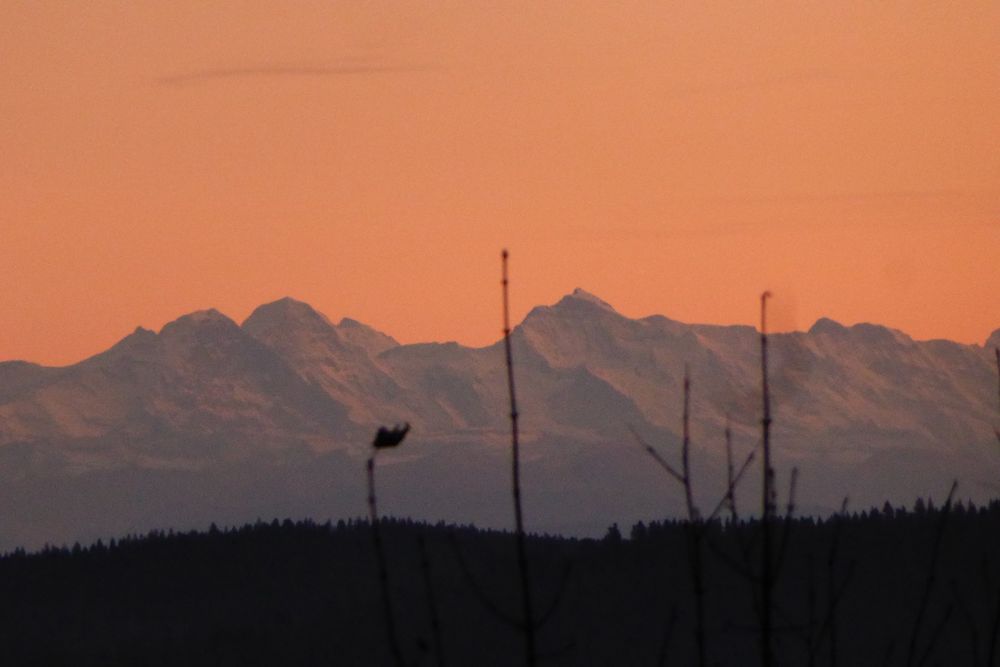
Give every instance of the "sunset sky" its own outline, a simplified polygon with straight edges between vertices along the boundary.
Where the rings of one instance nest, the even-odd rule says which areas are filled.
[[[759,292],[773,290],[775,326],[807,329],[818,317],[884,323],[916,336],[980,343],[1000,324],[1000,3],[404,2],[1,2],[0,9],[0,356],[54,364],[74,362],[104,349],[139,325],[156,329],[182,313],[213,306],[241,321],[256,305],[287,295],[307,301],[336,320],[350,315],[407,342],[445,340],[484,345],[500,337],[499,249],[510,248],[515,317],[582,286],[631,317],[659,313],[687,322],[754,323]]]

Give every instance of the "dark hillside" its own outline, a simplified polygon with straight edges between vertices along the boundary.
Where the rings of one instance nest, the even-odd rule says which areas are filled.
[[[0,560],[0,643],[4,665],[389,665],[369,527],[364,523],[325,525],[276,521],[209,533],[156,534],[88,547],[10,554]],[[873,511],[841,519],[792,521],[777,593],[778,655],[784,665],[831,665],[831,635],[836,637],[836,661],[842,665],[904,665],[915,636],[913,664],[987,665],[1000,599],[1000,503],[979,510],[959,505],[948,515],[923,504],[908,511]],[[666,664],[693,664],[692,598],[681,523],[637,525],[621,540],[613,529],[603,541],[536,537],[529,542],[539,609],[545,609],[569,571],[559,602],[540,634],[540,648],[555,665],[655,665],[666,637]],[[507,533],[389,520],[384,531],[398,634],[408,663],[434,665],[433,640],[416,538],[424,536],[447,665],[520,665],[520,636],[478,598],[469,575],[503,614],[515,615],[518,607],[513,541]],[[755,605],[743,569],[743,549],[755,550],[756,524],[743,524],[736,530],[712,525],[707,570],[708,653],[711,664],[752,666],[757,658]],[[834,591],[844,590],[833,617],[828,595],[832,567]],[[913,632],[930,574],[934,578],[919,629]],[[937,566],[931,571],[937,535],[942,537]]]

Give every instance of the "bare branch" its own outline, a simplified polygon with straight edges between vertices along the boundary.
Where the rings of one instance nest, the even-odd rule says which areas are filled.
[[[663,667],[667,664],[667,660],[669,653],[669,649],[678,617],[678,611],[675,603],[671,608],[667,623],[664,629],[664,633],[661,639],[660,646],[658,653],[657,665]]]
[[[708,521],[714,520],[726,506],[729,501],[730,496],[735,492],[735,489],[754,460],[757,444],[752,450],[751,450],[742,464],[739,470],[730,483],[730,488],[727,492],[726,496],[718,503],[713,511],[709,516]],[[732,504],[733,518],[736,518],[735,508],[735,504]]]
[[[736,482],[734,473],[732,443],[732,435],[730,425],[730,417],[727,412],[724,434],[726,447],[727,465],[727,490],[725,499],[731,514],[731,518],[734,523],[738,520],[738,516],[735,499],[735,495],[734,491]],[[714,510],[710,518],[714,518],[716,513]]]
[[[971,611],[967,603],[962,595],[957,582],[954,580],[950,581],[951,590],[955,605],[958,609],[970,636],[970,641],[972,648],[973,665],[979,665],[979,645],[980,643],[978,626]]]
[[[514,379],[509,308],[508,252],[505,248],[502,252],[502,286],[504,346],[510,410],[512,456],[512,490],[515,518],[515,538],[518,568],[521,586],[523,630],[525,641],[525,654],[528,667],[536,666],[535,625],[533,615],[530,572],[526,551],[526,545],[521,498],[519,453],[520,449],[518,414]]]
[[[440,619],[431,578],[430,563],[426,548],[424,537],[421,533],[417,539],[420,558],[421,573],[424,585],[429,618],[431,627],[432,641],[438,667],[445,667],[446,663],[442,637]]]
[[[712,540],[708,540],[709,545],[719,558],[735,572],[755,585],[761,580],[752,570],[747,563],[740,563],[727,553]]]
[[[997,651],[997,641],[1000,634],[1000,591],[997,591],[996,605],[991,625],[987,664],[991,667],[995,664]]]
[[[456,535],[452,531],[449,535],[449,544],[453,551],[461,573],[466,584],[478,599],[481,605],[503,623],[519,631],[522,631],[522,623],[518,619],[502,610],[492,601],[487,593],[480,587],[466,561],[457,541]]]
[[[560,580],[553,598],[548,606],[538,617],[535,627],[541,629],[555,612],[562,600],[571,577],[573,569],[572,563],[567,563],[563,569]]]
[[[763,470],[761,526],[763,538],[761,557],[761,608],[762,612],[760,646],[762,667],[771,667],[774,664],[771,639],[772,591],[773,585],[772,568],[771,519],[774,505],[773,484],[773,471],[771,467],[770,434],[771,419],[767,355],[766,303],[771,294],[766,291],[760,296],[760,307],[761,323],[760,330],[762,413]]]
[[[1000,347],[996,347],[994,351],[996,360],[998,383],[998,415],[1000,415]],[[995,426],[994,431],[999,444],[1000,442],[1000,427]]]
[[[384,550],[381,538],[375,487],[375,461],[378,450],[373,444],[372,454],[367,461],[368,501],[372,533],[377,565],[384,619],[389,647],[395,663],[397,667],[401,667],[405,664],[397,637],[394,616],[389,589],[388,572]]]
[[[793,525],[794,506],[794,501],[797,487],[798,469],[793,467],[790,482],[788,499],[782,532],[780,537],[781,541],[778,550],[777,560],[775,565],[774,574],[776,579],[781,569],[786,554],[789,537]]]
[[[926,648],[920,659],[917,663],[917,667],[922,667],[929,658],[943,631],[949,621],[954,609],[954,604],[950,604],[939,622],[934,628],[931,633],[930,639]]]
[[[906,662],[907,667],[913,666],[916,657],[917,643],[937,574],[937,565],[945,528],[950,511],[952,500],[957,489],[957,479],[952,485],[941,513],[941,518],[938,525],[933,544],[930,562],[926,579],[909,643]],[[928,656],[926,651],[922,657],[920,663]],[[928,647],[927,652],[933,647],[933,640]]]
[[[638,443],[664,470],[680,484],[684,485],[684,477],[665,460],[652,445],[648,444],[638,433],[632,425],[627,425],[630,431]]]
[[[691,384],[689,368],[685,363],[683,388],[682,433],[682,473],[686,507],[689,521],[693,522],[698,520],[698,511],[694,504],[689,458],[690,452],[690,406]]]

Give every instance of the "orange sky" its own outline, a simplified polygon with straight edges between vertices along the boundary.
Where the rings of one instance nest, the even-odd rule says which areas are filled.
[[[450,339],[482,345],[499,337],[499,250],[511,248],[515,317],[581,285],[633,317],[657,312],[686,322],[753,323],[760,290],[774,290],[774,324],[805,329],[818,317],[886,323],[915,335],[981,343],[1000,318],[1000,3],[617,3],[601,2],[495,3],[212,2],[178,0],[160,3],[3,1],[0,12],[0,357],[66,364],[100,351],[139,325],[155,328],[184,312],[213,306],[240,320],[257,304],[290,294],[335,318],[349,314],[407,342]]]

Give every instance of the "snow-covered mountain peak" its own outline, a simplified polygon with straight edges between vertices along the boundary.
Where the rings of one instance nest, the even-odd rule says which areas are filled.
[[[809,334],[830,335],[843,335],[848,332],[848,328],[836,321],[825,317],[820,317],[808,331]]]
[[[158,339],[158,335],[154,331],[137,326],[135,330],[112,347],[108,352],[132,350],[147,347],[151,345],[155,345]]]
[[[332,331],[333,325],[327,317],[308,304],[289,297],[285,297],[276,301],[258,306],[242,324],[243,330],[255,337],[266,336],[272,332],[288,329],[305,329],[324,332]]]
[[[581,288],[577,287],[572,293],[563,297],[557,305],[566,303],[569,299],[571,303],[576,302],[592,305],[611,312],[616,313],[615,309],[605,301]]]
[[[613,307],[598,297],[580,288],[576,288],[573,292],[564,296],[556,303],[550,306],[538,306],[532,309],[526,317],[524,323],[528,324],[541,317],[554,316],[560,319],[600,319],[608,315],[621,317]]]
[[[162,338],[198,330],[217,330],[221,331],[238,329],[236,323],[228,317],[217,310],[213,308],[193,312],[182,316],[164,326],[159,333]]]

